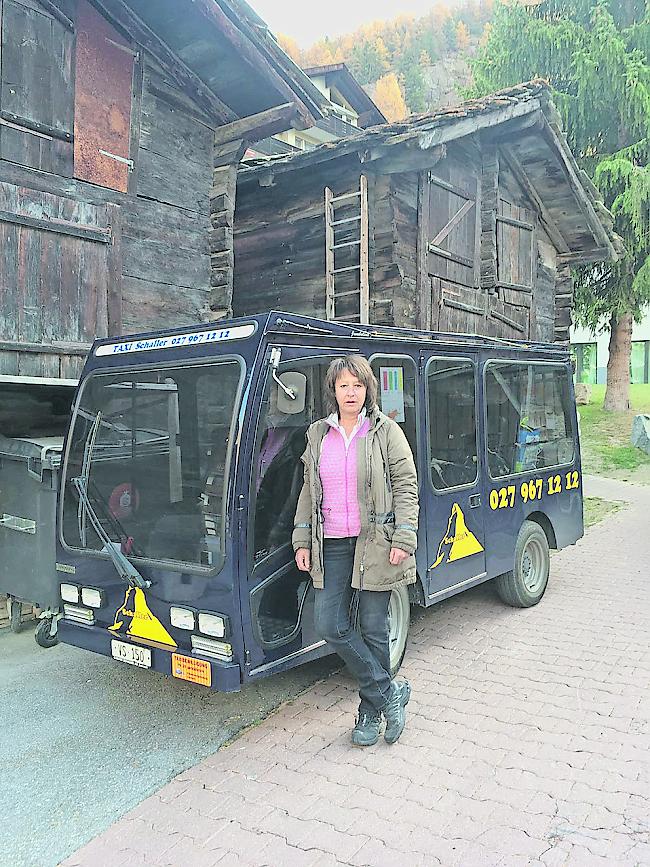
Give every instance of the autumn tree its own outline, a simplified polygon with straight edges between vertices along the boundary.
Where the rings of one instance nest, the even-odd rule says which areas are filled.
[[[467,27],[463,21],[458,21],[455,31],[455,36],[456,46],[459,51],[465,52],[469,46],[470,42],[470,35]]]
[[[408,110],[397,77],[394,73],[388,73],[380,78],[376,84],[374,96],[374,100],[387,119],[391,122],[403,119],[407,116]]]
[[[555,100],[563,116],[569,142],[582,167],[590,174],[615,218],[615,228],[623,238],[627,250],[617,263],[605,263],[577,274],[576,319],[595,330],[611,329],[605,410],[628,409],[632,322],[641,318],[650,299],[650,169],[647,164],[650,147],[650,8],[644,0],[546,0],[530,6],[511,0],[496,5],[491,30],[473,65],[477,93],[485,93],[538,76],[548,79],[553,88]]]

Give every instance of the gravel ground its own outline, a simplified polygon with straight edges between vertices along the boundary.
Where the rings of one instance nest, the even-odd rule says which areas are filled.
[[[18,634],[0,630],[0,686],[2,713],[0,732],[0,777],[2,781],[4,822],[0,823],[0,865],[11,867],[52,867],[186,768],[191,767],[244,728],[260,720],[285,700],[295,696],[336,667],[332,656],[248,687],[238,694],[219,694],[152,672],[145,672],[64,644],[45,651],[34,643],[32,628]]]

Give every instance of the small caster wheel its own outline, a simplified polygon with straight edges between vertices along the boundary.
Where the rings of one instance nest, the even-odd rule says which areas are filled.
[[[7,600],[10,628],[13,633],[19,633],[22,628],[22,605],[20,601],[8,595]]]
[[[51,631],[53,623],[53,618],[44,618],[40,620],[35,632],[35,640],[38,645],[44,648],[50,648],[58,644],[59,639],[55,631],[53,635]]]

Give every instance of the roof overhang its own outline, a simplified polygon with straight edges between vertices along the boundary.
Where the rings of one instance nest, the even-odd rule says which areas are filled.
[[[230,124],[245,118],[260,117],[259,132],[255,123],[250,123],[246,131],[250,140],[256,140],[291,126],[302,129],[313,125],[323,114],[321,107],[326,100],[311,81],[282,50],[261,20],[243,0],[92,0],[98,9],[160,63],[181,90],[194,101],[200,111],[216,126]],[[284,108],[275,119],[276,129],[269,123],[269,110]],[[233,140],[240,129],[233,128]]]
[[[423,170],[434,165],[453,144],[462,144],[470,137],[478,137],[480,142],[498,141],[503,161],[538,211],[543,225],[560,255],[560,261],[572,265],[618,259],[623,249],[622,242],[613,229],[613,220],[592,182],[576,163],[561,128],[559,115],[551,100],[546,82],[534,81],[430,115],[416,116],[405,122],[378,126],[338,142],[325,144],[313,150],[266,160],[263,165],[250,164],[240,170],[239,183],[244,184],[255,181],[264,186],[270,186],[285,173],[300,170],[324,169],[329,161],[347,158],[359,161],[366,170],[385,174]]]

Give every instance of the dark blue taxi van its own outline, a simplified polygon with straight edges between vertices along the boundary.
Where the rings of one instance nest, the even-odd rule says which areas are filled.
[[[549,551],[575,543],[584,534],[579,440],[569,352],[562,346],[330,322],[274,312],[210,325],[96,341],[89,355],[76,395],[64,451],[58,511],[57,579],[61,596],[60,641],[222,691],[237,691],[241,685],[329,653],[313,628],[313,590],[307,576],[295,568],[290,541],[295,505],[302,480],[301,459],[307,426],[325,414],[322,399],[325,370],[334,356],[357,352],[368,358],[379,381],[380,408],[401,424],[414,453],[419,475],[421,510],[416,585],[393,592],[390,609],[392,667],[397,671],[406,647],[412,604],[426,607],[482,582],[493,581],[497,594],[510,606],[529,607],[541,601],[549,579]]]

